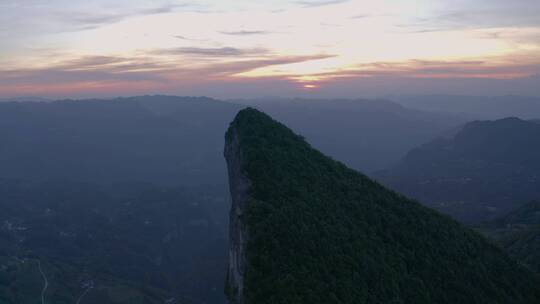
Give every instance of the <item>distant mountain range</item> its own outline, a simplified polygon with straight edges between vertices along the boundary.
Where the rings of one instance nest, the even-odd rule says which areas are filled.
[[[3,143],[0,153],[0,177],[42,181],[50,179],[61,179],[105,183],[129,180],[171,185],[226,184],[225,166],[222,161],[223,130],[234,116],[244,105],[202,98],[159,96],[142,96],[109,100],[60,101],[52,102],[16,102],[0,103],[0,137]],[[354,167],[368,172],[386,167],[400,159],[409,149],[433,138],[441,132],[464,121],[454,117],[411,110],[387,101],[299,100],[282,102],[260,103],[260,107],[292,125],[294,129],[302,133],[318,148]],[[258,100],[248,102],[259,104]]]
[[[37,97],[28,96],[26,97],[20,97],[4,98],[0,98],[0,102],[48,102],[53,100],[47,98]]]
[[[529,97],[512,95],[487,97],[479,96],[438,95],[420,95],[418,96],[399,96],[392,98],[397,102],[407,107],[427,111],[444,112],[465,115],[471,119],[499,119],[512,116],[519,117],[523,119],[535,119],[540,118],[540,97]]]
[[[517,207],[518,203],[540,197],[540,124],[515,118],[507,118],[494,121],[477,121],[470,123],[453,133],[430,142],[410,151],[402,161],[392,169],[380,174],[381,180],[393,188],[466,222],[485,220],[502,215]]]
[[[0,153],[0,177],[42,181],[60,179],[105,183],[130,181],[141,181],[169,185],[180,185],[223,184],[225,179],[225,167],[221,158],[222,135],[220,131],[225,129],[231,117],[242,107],[206,98],[185,98],[158,96],[148,97],[123,98],[112,100],[100,100],[41,102],[22,102],[0,103],[0,137],[3,143]]]

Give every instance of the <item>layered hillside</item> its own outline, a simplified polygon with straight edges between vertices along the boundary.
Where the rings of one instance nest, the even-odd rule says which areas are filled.
[[[540,202],[534,201],[522,206],[521,207],[505,216],[493,221],[484,224],[480,226],[480,231],[499,242],[502,247],[512,256],[516,258],[536,272],[540,274]]]
[[[206,98],[163,96],[140,96],[107,100],[71,100],[44,102],[14,102],[0,103],[0,139],[3,145],[0,151],[0,178],[14,178],[35,181],[45,181],[51,179],[64,179],[103,183],[130,181],[141,181],[170,186],[183,185],[226,184],[226,168],[222,159],[223,131],[234,116],[243,107],[237,104]],[[279,102],[267,101],[260,105],[264,110],[289,123],[292,128],[306,135],[316,147],[355,168],[370,171],[385,168],[403,157],[410,149],[434,138],[441,132],[463,122],[452,117],[411,110],[389,102],[369,100],[283,100]],[[369,130],[360,139],[357,135],[356,130]],[[243,102],[257,104],[253,99]]]
[[[536,277],[521,267],[480,235],[443,216],[385,188],[361,174],[323,155],[286,127],[262,113],[252,109],[245,109],[238,114],[226,134],[225,154],[228,164],[232,200],[230,236],[230,263],[226,289],[231,303],[326,303],[538,303],[540,299],[540,283]]]
[[[540,124],[515,118],[507,118],[494,121],[477,121],[466,124],[463,128],[451,136],[435,140],[410,151],[406,157],[394,168],[380,178],[392,188],[422,201],[465,222],[476,222],[493,219],[503,215],[518,207],[516,203],[537,199],[540,195],[540,132]]]
[[[132,181],[150,182],[162,185],[194,185],[223,183],[226,178],[226,170],[220,154],[223,144],[222,131],[240,107],[236,105],[205,98],[154,96],[142,96],[109,100],[93,100],[42,102],[22,102],[0,103],[0,138],[3,144],[0,150],[0,178],[11,178],[35,181],[45,181],[53,179],[59,179],[105,183]]]

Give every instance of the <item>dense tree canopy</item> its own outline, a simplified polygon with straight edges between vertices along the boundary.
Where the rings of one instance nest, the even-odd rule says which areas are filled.
[[[250,198],[244,220],[250,236],[247,245],[247,273],[245,279],[245,296],[248,303],[416,303],[538,303],[540,299],[539,281],[534,275],[522,268],[479,234],[417,203],[386,189],[377,183],[316,151],[299,136],[267,115],[253,109],[247,109],[240,112],[229,128],[226,137],[229,145],[234,134],[239,142],[240,154],[243,161],[242,169],[251,182]]]

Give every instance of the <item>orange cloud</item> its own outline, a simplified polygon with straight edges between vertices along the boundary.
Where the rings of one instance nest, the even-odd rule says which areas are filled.
[[[243,73],[255,69],[269,66],[295,63],[331,57],[330,55],[307,55],[305,56],[267,56],[229,61],[202,61],[188,66],[181,60],[177,62],[161,62],[151,57],[87,56],[66,60],[48,67],[30,69],[8,70],[0,71],[0,95],[12,96],[17,95],[39,95],[87,93],[115,93],[120,94],[127,92],[132,93],[165,90],[175,87],[183,87],[194,86],[218,80],[226,81],[228,79],[232,80],[236,74]],[[218,51],[196,53],[207,56],[217,56]]]

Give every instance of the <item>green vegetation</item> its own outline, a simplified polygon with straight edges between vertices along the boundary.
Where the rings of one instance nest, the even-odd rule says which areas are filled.
[[[501,218],[484,224],[479,227],[480,231],[489,237],[495,240],[511,255],[523,263],[535,272],[540,274],[540,202],[534,201],[520,207],[516,210]]]
[[[232,144],[233,135],[238,138],[243,171],[251,181],[250,198],[243,220],[250,235],[247,245],[247,273],[245,279],[245,296],[247,303],[297,303],[356,303],[452,303],[540,303],[540,281],[477,233],[417,203],[386,189],[377,183],[316,151],[299,136],[261,112],[249,108],[240,112],[231,124],[226,136],[227,143]]]

